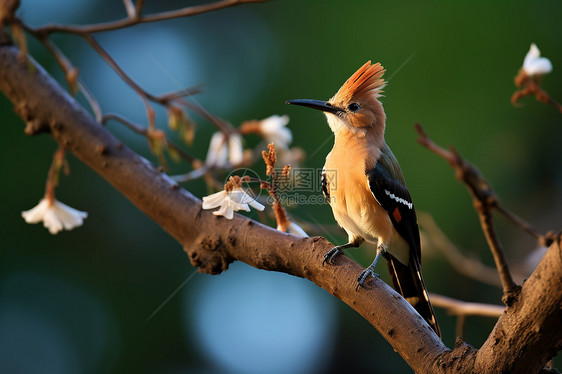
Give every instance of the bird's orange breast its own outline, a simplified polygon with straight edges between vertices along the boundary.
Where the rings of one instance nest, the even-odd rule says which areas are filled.
[[[330,196],[330,204],[334,217],[338,223],[348,234],[350,241],[356,238],[362,238],[371,243],[383,243],[388,246],[388,251],[406,265],[409,260],[409,247],[396,231],[388,214],[375,198],[370,188],[366,172],[366,168],[373,168],[380,153],[379,149],[366,142],[368,140],[355,137],[348,138],[336,135],[336,142],[330,154],[326,157],[325,172],[328,192]]]
[[[325,167],[327,186],[330,196],[330,204],[335,218],[339,225],[343,227],[350,236],[361,237],[370,242],[376,243],[379,238],[384,242],[391,239],[392,231],[392,224],[387,214],[377,201],[370,190],[365,170],[365,162],[361,160],[355,160],[348,154],[350,149],[335,149],[327,156]]]

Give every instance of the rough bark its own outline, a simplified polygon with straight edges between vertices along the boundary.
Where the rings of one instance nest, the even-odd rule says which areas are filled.
[[[338,257],[336,266],[322,266],[322,257],[333,245],[323,238],[300,238],[282,233],[237,214],[231,221],[202,210],[200,200],[185,190],[145,159],[133,152],[99,124],[40,67],[34,61],[35,71],[18,63],[18,49],[0,42],[0,89],[14,103],[15,111],[27,122],[26,132],[29,136],[45,131],[100,175],[177,240],[183,247],[193,265],[198,266],[200,271],[215,274],[228,269],[229,263],[238,260],[260,269],[283,272],[308,279],[342,300],[372,324],[415,371],[420,373],[471,372],[487,373],[508,371],[520,365],[536,373],[559,350],[562,334],[560,327],[560,277],[562,266],[559,243],[553,244],[543,262],[524,286],[521,295],[504,314],[485,345],[478,351],[461,341],[450,351],[408,303],[380,279],[373,279],[366,283],[366,288],[355,291],[356,278],[361,270],[360,266],[345,256]],[[530,323],[539,314],[540,318]],[[524,348],[532,352],[522,352]]]
[[[562,347],[562,336],[561,332],[562,316],[562,254],[559,237],[556,243],[551,246],[529,279],[525,281],[517,298],[508,306],[491,333],[476,355],[475,372],[488,372],[531,373],[538,372],[549,359],[555,355]]]

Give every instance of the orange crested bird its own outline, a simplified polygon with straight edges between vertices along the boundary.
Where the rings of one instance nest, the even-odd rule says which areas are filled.
[[[378,244],[375,258],[372,264],[363,270],[357,280],[357,289],[363,285],[368,276],[376,277],[375,266],[382,255],[387,261],[394,287],[428,323],[440,337],[440,332],[421,273],[421,261],[420,238],[415,210],[399,164],[384,138],[386,116],[379,98],[386,83],[382,78],[385,71],[380,63],[372,64],[369,60],[349,78],[332,98],[326,101],[303,99],[289,100],[288,104],[299,105],[323,111],[335,138],[334,146],[327,156],[322,175],[322,190],[332,209],[336,221],[348,233],[349,243],[332,248],[324,255],[323,264],[327,262],[334,264],[334,260],[345,248],[358,247],[365,241]]]

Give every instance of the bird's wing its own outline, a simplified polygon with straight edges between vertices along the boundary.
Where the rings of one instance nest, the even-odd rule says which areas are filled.
[[[418,259],[421,258],[420,244],[420,240],[416,214],[409,191],[399,178],[394,177],[384,164],[382,157],[376,164],[374,168],[366,172],[370,189],[377,201],[389,215],[395,229],[408,244]]]
[[[371,191],[378,202],[388,214],[394,227],[401,237],[408,243],[410,248],[409,263],[404,264],[387,252],[385,255],[394,287],[416,310],[428,323],[440,337],[440,331],[426,289],[421,272],[421,261],[420,238],[416,215],[410,194],[403,182],[404,180],[398,164],[392,154],[391,158],[380,158],[373,169],[367,171],[366,173]]]
[[[326,175],[325,166],[322,170],[321,177],[321,186],[323,194],[326,199],[329,204],[330,202],[330,196],[328,188],[328,184]]]

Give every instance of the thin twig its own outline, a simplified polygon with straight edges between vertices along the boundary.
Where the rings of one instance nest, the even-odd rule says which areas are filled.
[[[66,78],[70,70],[75,69],[70,61],[54,43],[48,38],[42,38],[38,40],[44,45],[44,46],[51,54],[65,75]]]
[[[191,16],[213,11],[241,4],[248,3],[261,2],[265,0],[224,0],[213,3],[187,7],[171,11],[162,12],[143,16],[140,13],[144,1],[137,3],[137,17],[133,18],[128,17],[115,21],[89,25],[63,25],[53,24],[42,27],[32,29],[35,34],[49,34],[57,32],[83,35],[100,32],[108,31],[125,28],[139,24],[173,19]]]
[[[123,0],[124,5],[126,10],[126,12],[129,18],[135,19],[137,17],[136,8],[132,0]]]
[[[88,34],[84,34],[83,37],[96,51],[113,69],[117,73],[140,97],[145,107],[147,115],[149,126],[152,130],[156,130],[154,110],[148,101],[157,101],[156,97],[152,95],[143,89],[131,78],[127,75],[115,61],[92,36]]]
[[[260,182],[260,188],[267,190],[273,201],[272,206],[275,216],[277,224],[277,229],[284,232],[287,232],[290,222],[286,210],[283,206],[280,201],[277,186],[278,188],[278,180],[279,176],[275,169],[277,158],[274,144],[270,143],[268,146],[268,151],[262,151],[262,156],[266,166],[266,175],[270,176],[271,182]],[[290,169],[285,169],[287,166],[283,170],[282,175],[286,176]]]
[[[108,113],[110,114],[105,114],[102,119],[102,124],[104,125],[110,120],[114,120],[120,122],[132,131],[140,135],[146,136],[147,134],[147,129],[143,127],[137,125],[117,114]]]
[[[431,302],[434,307],[442,308],[452,315],[468,315],[488,317],[492,317],[496,318],[500,316],[506,308],[504,306],[498,305],[480,303],[468,302],[433,293],[429,294]]]
[[[199,86],[189,88],[185,88],[158,96],[154,97],[155,101],[156,101],[162,104],[166,104],[177,99],[196,94],[202,92],[202,90]]]
[[[456,336],[459,337],[463,337],[466,324],[466,317],[468,317],[464,314],[459,314],[457,317],[457,321],[455,330],[456,332]]]
[[[509,305],[513,297],[520,289],[513,280],[507,262],[505,258],[503,249],[496,235],[492,219],[491,211],[498,203],[498,199],[491,186],[476,167],[463,159],[457,151],[453,148],[449,151],[442,148],[430,140],[419,123],[414,126],[419,135],[417,142],[437,154],[446,160],[455,171],[455,177],[464,183],[469,190],[473,198],[473,204],[478,213],[483,231],[491,251],[501,280],[504,296],[504,302]]]
[[[96,121],[101,124],[102,123],[103,113],[99,104],[95,97],[88,88],[84,84],[80,79],[78,82],[78,86],[80,91],[84,96],[88,102],[94,114],[95,118]]]
[[[537,101],[549,104],[556,108],[562,114],[562,105],[551,97],[547,92],[540,87],[541,76],[529,76],[522,67],[514,78],[515,84],[518,88],[524,87],[514,92],[511,98],[511,102],[513,106],[517,106],[518,100],[526,96],[534,95]]]
[[[159,97],[152,95],[143,89],[131,78],[123,70],[93,37],[88,34],[85,34],[84,38],[116,72],[141,98],[145,106],[149,120],[151,117],[150,105],[148,101],[158,102],[163,105],[167,105],[169,101],[173,100],[177,103],[185,106],[197,112],[206,118],[220,130],[226,134],[230,134],[237,131],[227,122],[214,116],[200,105],[193,103],[181,98],[181,96],[185,96],[186,90],[179,91],[182,93],[176,92],[170,95],[175,98],[169,98],[166,94]]]
[[[216,177],[213,173],[214,169],[214,166],[208,166],[202,161],[191,155],[166,137],[166,145],[171,148],[185,160],[190,163],[194,170],[186,174],[172,177],[176,182],[185,182],[194,180],[198,178],[203,177],[207,185],[217,189],[222,189],[223,185]],[[105,114],[100,122],[100,123],[104,124],[110,120],[114,120],[121,123],[134,132],[145,137],[148,137],[149,129],[135,124],[123,117],[116,114]]]
[[[504,252],[503,248],[496,233],[495,227],[493,222],[491,210],[479,201],[475,200],[475,207],[479,217],[482,228],[488,244],[492,252],[494,259],[502,284],[504,297],[507,297],[506,301],[518,291],[518,287],[515,283],[511,275]]]
[[[78,74],[77,70],[66,56],[48,37],[38,39],[48,51],[49,51],[64,74],[68,85],[69,90],[72,94],[74,92],[76,87],[72,87],[75,85],[79,86],[79,81],[77,78]]]
[[[143,6],[145,2],[145,0],[137,0],[136,7],[136,17],[139,18],[140,18],[142,11]]]
[[[466,276],[487,284],[498,287],[502,286],[496,269],[492,267],[485,265],[477,259],[466,257],[451,241],[439,227],[430,214],[422,212],[419,212],[418,216],[420,224],[431,240],[434,248],[438,249],[451,264],[456,271]]]
[[[63,146],[59,145],[53,156],[52,162],[50,167],[48,173],[45,190],[45,198],[49,200],[52,203],[55,199],[55,189],[58,185],[60,172],[64,165],[65,155],[65,150]]]
[[[188,101],[182,98],[178,98],[174,100],[174,101],[196,112],[205,118],[218,129],[227,135],[231,135],[237,132],[230,123],[212,114],[200,104],[198,103]]]
[[[75,69],[69,59],[64,54],[49,38],[46,37],[39,40],[51,54],[65,75],[65,76],[70,87],[71,83],[68,79],[71,72]],[[78,87],[88,102],[95,116],[97,122],[101,124],[102,112],[98,102],[82,80],[78,79],[76,83]]]
[[[515,225],[520,228],[527,233],[537,240],[538,244],[545,247],[549,247],[553,242],[556,238],[556,232],[548,232],[543,235],[539,233],[528,223],[520,217],[498,203],[495,205],[495,209],[509,220]]]
[[[491,200],[491,207],[496,209],[500,213],[510,220],[514,224],[537,240],[540,245],[548,247],[553,242],[554,238],[540,234],[528,223],[520,217],[502,206],[487,181],[483,178],[478,170],[472,165],[461,159],[456,150],[448,151],[440,147],[429,139],[420,125],[416,123],[416,130],[420,135],[417,142],[424,146],[434,153],[443,158],[458,172],[457,168],[460,163],[464,163],[463,167],[475,169],[473,170],[467,170],[462,172],[457,175],[457,179],[469,178],[465,175],[470,173],[471,184],[469,187],[473,193],[478,195],[481,200]]]
[[[172,176],[170,177],[176,181],[176,182],[181,183],[192,181],[198,179],[202,177],[206,174],[213,169],[213,166],[207,164],[203,164],[202,166],[191,171],[185,174]]]
[[[174,103],[182,105],[200,114],[224,133],[229,135],[237,131],[227,122],[211,114],[199,104],[190,102],[182,98],[201,91],[198,87],[193,88],[183,89],[158,96],[152,95],[141,87],[130,77],[125,72],[110,55],[91,35],[92,31],[87,32],[77,32],[78,35],[82,36],[121,78],[124,82],[132,88],[140,97],[145,107],[150,128],[155,130],[154,117],[154,111],[149,102],[154,102],[164,106],[167,106]],[[22,27],[33,35],[46,46],[63,70],[68,81],[69,73],[73,68],[71,63],[64,55],[49,39],[49,32],[45,32],[45,28],[33,28],[22,23]],[[100,117],[97,110],[99,106],[91,94],[85,94],[93,109],[96,117]],[[205,7],[205,11],[209,11],[232,5],[233,1],[227,1],[218,8],[213,7],[209,8]],[[138,1],[136,9],[140,12],[144,1]],[[137,22],[139,19],[126,18],[130,22]],[[254,2],[251,0],[243,0],[239,2]],[[189,16],[188,12],[183,12],[184,16]]]
[[[197,87],[184,89],[157,96],[151,94],[142,88],[131,78],[124,71],[101,45],[90,35],[87,34],[83,37],[123,80],[127,84],[139,95],[145,107],[151,128],[155,129],[153,110],[149,102],[150,101],[166,106],[173,102],[186,106],[204,116],[220,130],[226,133],[231,133],[236,131],[225,121],[219,119],[211,114],[201,106],[187,101],[181,98],[200,92],[200,88]],[[51,53],[65,74],[66,77],[73,68],[72,65],[66,57],[46,36],[39,39]],[[98,121],[102,118],[101,111],[97,102],[89,90],[85,89],[82,91],[90,104],[95,114]],[[80,84],[85,88],[84,83]]]
[[[147,137],[149,132],[149,129],[135,124],[123,117],[119,115],[110,113],[103,116],[101,123],[104,124],[110,120],[114,120],[121,123],[134,132],[140,135]],[[195,157],[191,155],[171,141],[166,137],[166,142],[169,147],[174,149],[181,157],[191,164],[196,163],[201,163],[201,161]]]

